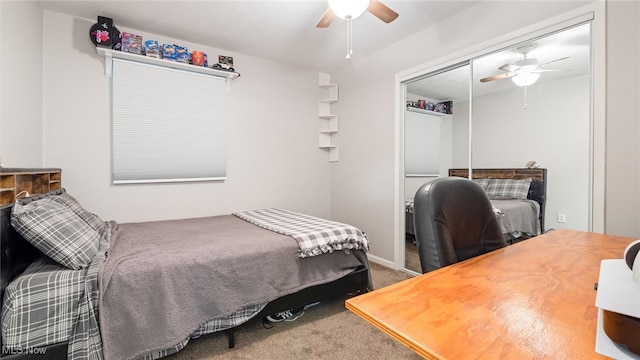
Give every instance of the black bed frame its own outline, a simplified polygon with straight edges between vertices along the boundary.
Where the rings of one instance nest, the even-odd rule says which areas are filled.
[[[291,309],[299,308],[312,303],[342,296],[367,292],[369,284],[369,270],[362,265],[349,274],[330,283],[313,286],[277,299],[267,304],[264,309],[257,314],[255,318],[261,318],[271,314]],[[10,224],[10,218],[12,205],[7,205],[0,208],[1,278],[1,298],[3,302],[5,289],[10,282],[24,271],[29,264],[43,254],[21,237]],[[0,357],[4,360],[29,360],[67,359],[67,342],[50,345],[44,348],[44,354],[40,353],[43,349],[38,349],[32,353],[10,353],[5,350],[0,338],[0,347],[2,351]],[[235,344],[234,327],[224,331],[228,336],[228,342],[229,348],[233,348]]]

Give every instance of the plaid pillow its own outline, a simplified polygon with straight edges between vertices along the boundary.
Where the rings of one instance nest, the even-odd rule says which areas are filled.
[[[489,184],[491,180],[490,178],[480,178],[476,179],[473,179],[474,182],[479,185],[482,189],[486,191],[487,187]]]
[[[90,264],[98,249],[100,234],[66,206],[54,201],[52,196],[40,199],[23,204],[19,201],[15,203],[12,212],[11,223],[18,233],[47,256],[64,266],[76,270],[84,268]]]
[[[106,228],[106,223],[100,219],[97,215],[90,212],[83,208],[77,200],[73,197],[67,193],[65,189],[61,189],[61,193],[56,196],[51,197],[53,201],[57,202],[67,207],[71,210],[83,220],[92,228],[97,231],[100,236]]]
[[[517,199],[527,199],[527,197],[532,179],[530,178],[517,180],[515,179],[492,179],[485,190],[488,196]]]

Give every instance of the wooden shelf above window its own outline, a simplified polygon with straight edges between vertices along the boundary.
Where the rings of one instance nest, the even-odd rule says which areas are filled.
[[[240,76],[240,73],[221,70],[206,67],[159,59],[142,55],[135,54],[104,48],[97,47],[96,50],[98,55],[105,58],[105,76],[111,77],[112,73],[112,59],[116,58],[139,62],[153,65],[166,67],[181,70],[198,73],[222,77],[228,80],[232,80]]]

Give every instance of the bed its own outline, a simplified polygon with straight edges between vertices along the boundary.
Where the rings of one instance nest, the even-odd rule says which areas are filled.
[[[218,331],[227,332],[230,348],[235,345],[233,329],[251,319],[302,306],[334,297],[365,292],[372,288],[366,253],[369,244],[350,239],[331,250],[310,246],[304,249],[300,242],[261,221],[261,217],[290,215],[288,210],[268,209],[204,218],[125,224],[98,221],[92,224],[100,228],[95,254],[83,268],[73,270],[74,264],[61,265],[55,254],[45,256],[25,239],[18,225],[18,232],[10,223],[13,204],[0,208],[0,227],[2,247],[2,355],[8,359],[29,359],[99,358],[116,359],[159,358],[182,350],[191,338]],[[65,190],[61,189],[29,199],[34,202],[49,198],[59,199]],[[317,219],[308,215],[293,213],[311,221]],[[315,239],[310,237],[302,240],[313,243]],[[333,229],[334,234],[345,234]]]
[[[546,193],[546,169],[536,168],[532,169],[526,168],[505,168],[501,169],[472,169],[472,177],[487,193],[492,204],[506,240],[511,244],[540,234],[545,231],[544,225]],[[406,198],[405,203],[405,222],[407,239],[411,240],[415,239],[413,216],[413,198]],[[468,169],[449,169],[449,176],[455,176],[468,178]]]

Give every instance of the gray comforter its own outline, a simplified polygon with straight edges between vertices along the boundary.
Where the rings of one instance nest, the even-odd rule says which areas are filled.
[[[536,201],[520,199],[491,199],[491,202],[494,207],[500,210],[501,214],[498,215],[500,225],[504,234],[516,234],[516,238],[521,233],[535,236],[541,233],[539,218],[539,205]]]
[[[490,198],[491,203],[498,219],[503,234],[510,238],[516,238],[524,234],[532,236],[538,236],[541,232],[539,219],[540,209],[540,205],[535,200],[515,199]],[[405,231],[410,234],[415,236],[413,212],[414,212],[414,198],[409,198],[405,200]]]
[[[138,358],[148,354],[169,348],[189,337],[200,325],[212,319],[229,315],[248,305],[265,303],[307,287],[332,281],[342,277],[367,261],[363,251],[338,252],[303,259],[298,257],[299,248],[293,238],[263,229],[230,215],[205,218],[124,224],[115,226],[107,259],[99,271],[100,303],[100,323],[104,358],[121,360]]]

